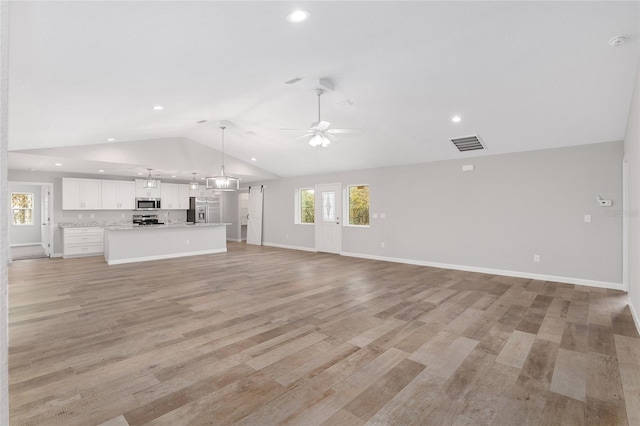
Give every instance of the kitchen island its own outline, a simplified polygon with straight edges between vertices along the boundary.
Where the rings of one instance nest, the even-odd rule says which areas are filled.
[[[118,226],[104,227],[104,254],[107,264],[112,265],[188,256],[226,252],[226,223],[183,224],[136,226]]]

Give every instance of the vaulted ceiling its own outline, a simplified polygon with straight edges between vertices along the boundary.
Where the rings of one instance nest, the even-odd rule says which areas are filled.
[[[145,167],[189,181],[192,171],[202,175],[220,171],[221,120],[226,124],[227,171],[248,182],[276,177],[406,164],[619,140],[623,139],[640,51],[640,2],[309,2],[75,2],[20,2],[9,3],[9,168],[94,173],[100,168],[110,175],[133,176]],[[302,134],[280,128],[307,128],[317,117],[315,88],[321,78],[330,80],[336,88],[322,95],[322,117],[336,127],[362,128],[361,134],[342,136],[326,148],[314,148],[296,137]],[[458,153],[449,138],[479,134],[487,150]],[[289,23],[285,16],[297,7],[311,12],[307,22]],[[610,46],[609,39],[624,34],[628,42],[618,47]],[[457,114],[462,120],[456,124],[450,119]]]

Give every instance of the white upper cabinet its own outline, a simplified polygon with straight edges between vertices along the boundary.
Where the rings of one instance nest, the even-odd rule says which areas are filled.
[[[101,180],[97,179],[67,178],[62,178],[62,210],[97,210],[101,209],[102,194],[102,189]]]
[[[145,179],[135,179],[135,197],[150,198],[161,198],[161,189],[163,185],[160,181],[157,181],[157,188],[147,188],[143,187]]]
[[[189,186],[185,184],[163,183],[161,191],[161,203],[162,209],[185,210],[189,209]]]
[[[102,209],[107,210],[135,210],[135,183],[132,181],[122,181],[102,180]]]
[[[178,205],[180,210],[188,210],[189,208],[189,202],[190,192],[189,185],[187,184],[179,184],[178,187]]]

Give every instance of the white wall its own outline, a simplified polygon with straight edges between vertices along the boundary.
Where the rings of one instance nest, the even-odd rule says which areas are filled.
[[[629,290],[630,306],[637,326],[640,330],[640,203],[640,65],[636,79],[635,88],[630,109],[624,144],[625,159],[628,166],[627,211],[621,213],[628,217],[629,267]]]
[[[12,220],[10,227],[10,244],[13,245],[39,244],[42,242],[41,223],[41,189],[40,185],[33,185],[9,183],[9,197],[11,197],[11,193],[16,192],[33,193],[33,221],[32,225],[14,225]]]
[[[372,219],[370,228],[344,227],[343,232],[343,251],[363,256],[392,258],[421,263],[428,262],[461,266],[467,269],[481,268],[525,274],[538,274],[565,281],[622,288],[622,222],[619,216],[610,214],[611,210],[599,206],[595,200],[598,195],[611,200],[618,209],[622,202],[621,184],[622,142],[608,143],[485,157],[285,179],[265,182],[264,215],[264,243],[313,249],[315,245],[314,226],[294,225],[294,191],[320,183],[370,184],[371,213],[385,213],[386,219]],[[462,164],[475,164],[475,172],[461,172]],[[540,263],[533,263],[533,254],[541,255]],[[592,216],[592,223],[584,223],[586,213]]]

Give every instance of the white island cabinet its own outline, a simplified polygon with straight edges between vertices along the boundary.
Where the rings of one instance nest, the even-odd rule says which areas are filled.
[[[226,252],[226,224],[221,222],[216,224],[172,225],[156,225],[132,227],[105,227],[105,260],[110,265],[207,254]]]

